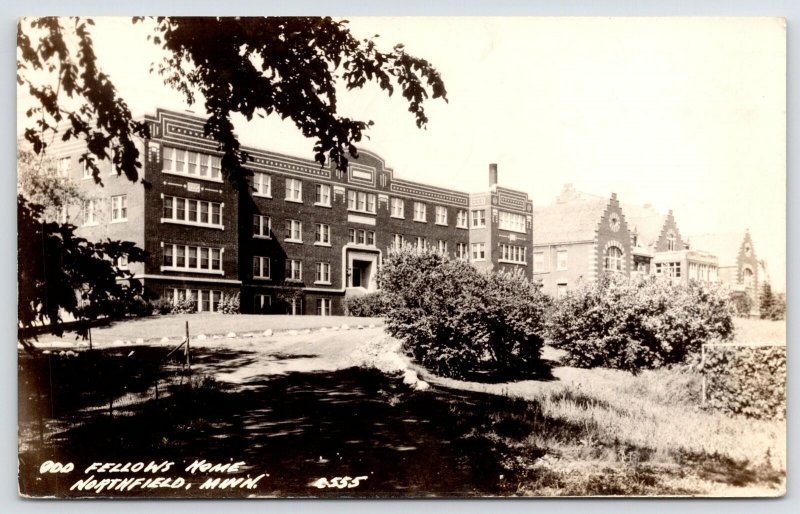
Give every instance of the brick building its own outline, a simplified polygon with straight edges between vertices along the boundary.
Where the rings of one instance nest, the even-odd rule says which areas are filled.
[[[688,241],[683,239],[671,210],[666,214],[656,211],[651,204],[639,205],[623,203],[622,206],[631,231],[634,262],[634,272],[643,276],[651,274],[686,283],[690,280],[713,282],[717,280],[717,257],[707,252],[688,249]]]
[[[83,184],[90,199],[64,213],[86,238],[107,237],[132,241],[151,254],[145,263],[130,263],[131,271],[155,294],[173,300],[192,299],[200,311],[215,310],[223,294],[240,293],[242,312],[310,314],[342,314],[342,298],[376,290],[376,271],[388,249],[406,244],[436,248],[455,258],[470,259],[477,267],[521,271],[530,279],[532,270],[528,263],[532,250],[532,204],[526,193],[497,186],[497,165],[490,165],[490,190],[474,195],[397,178],[380,157],[363,149],[345,173],[333,167],[257,148],[243,148],[253,159],[245,166],[253,172],[248,188],[239,191],[224,180],[216,143],[203,136],[203,118],[160,109],[146,117],[152,137],[139,143],[145,188],[116,175],[108,161],[100,161],[105,187],[94,186],[90,173],[77,164],[84,147],[75,141],[53,148],[63,172]]]
[[[733,294],[745,294],[750,297],[751,305],[751,315],[755,316],[759,315],[759,285],[758,272],[759,264],[749,230],[746,230],[744,234],[738,233],[711,234],[695,235],[689,237],[689,247],[694,251],[701,251],[718,257],[718,280],[728,286]]]
[[[557,297],[584,281],[592,281],[605,272],[620,273],[630,277],[633,264],[632,239],[629,226],[616,195],[612,193],[609,199],[577,192],[571,185],[567,185],[554,204],[536,208],[534,212],[533,271],[534,279],[541,281],[544,292]]]

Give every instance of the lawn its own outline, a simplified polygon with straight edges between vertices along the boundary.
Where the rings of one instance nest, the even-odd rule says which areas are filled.
[[[776,321],[757,319],[734,318],[735,332],[734,341],[742,343],[777,344],[786,344],[786,320]]]
[[[135,341],[140,338],[146,341],[153,341],[166,337],[174,340],[183,338],[185,334],[185,322],[189,322],[189,330],[192,337],[202,334],[207,336],[261,332],[268,330],[278,331],[316,329],[323,327],[340,327],[344,325],[354,328],[359,325],[366,326],[370,325],[381,326],[384,322],[379,318],[362,318],[342,316],[317,316],[263,315],[227,315],[219,313],[195,313],[180,315],[160,315],[116,322],[106,326],[92,329],[92,343],[102,344],[117,341]],[[65,334],[63,340],[74,341],[74,334]],[[42,336],[40,341],[49,341],[54,339],[50,336]]]
[[[157,317],[109,326],[105,335],[116,338],[180,336],[184,318],[190,320],[191,333],[263,332],[267,327],[280,332],[268,337],[206,339],[193,346],[194,388],[177,387],[157,400],[117,407],[114,414],[91,408],[92,367],[80,368],[81,382],[64,391],[57,405],[66,407],[40,423],[28,413],[28,424],[22,428],[21,475],[32,495],[65,485],[36,481],[35,463],[54,456],[72,460],[165,458],[183,461],[198,457],[221,460],[240,458],[270,471],[271,479],[257,494],[330,496],[343,493],[310,487],[309,482],[323,476],[369,474],[368,484],[346,494],[381,495],[780,495],[785,489],[786,449],[785,422],[754,420],[703,409],[700,398],[700,376],[686,369],[646,371],[638,375],[606,369],[585,370],[559,365],[560,352],[546,346],[544,356],[551,371],[540,379],[491,384],[441,379],[413,366],[400,352],[399,343],[376,328],[344,332],[330,330],[330,326],[380,324],[380,320],[311,317],[194,315]],[[107,390],[128,394],[151,389],[150,376],[137,371],[137,360],[160,359],[165,347],[135,346],[100,351],[114,373],[99,377],[113,382]],[[84,356],[52,356],[23,372],[29,361],[21,360],[21,384],[48,384],[54,372],[67,374]],[[740,336],[780,338],[782,323],[737,319]],[[20,387],[20,403],[54,404],[30,388]],[[412,388],[418,374],[430,388]],[[123,387],[115,381],[127,373],[131,381]],[[285,330],[328,327],[308,333]]]

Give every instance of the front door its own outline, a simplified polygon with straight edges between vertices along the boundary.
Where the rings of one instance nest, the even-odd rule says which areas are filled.
[[[354,265],[353,267],[352,274],[352,286],[355,287],[361,287],[362,273],[362,271],[360,267]]]

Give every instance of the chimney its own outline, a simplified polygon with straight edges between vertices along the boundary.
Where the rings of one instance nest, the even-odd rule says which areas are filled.
[[[492,162],[489,166],[489,183],[490,187],[496,186],[497,185],[498,175],[497,164]]]

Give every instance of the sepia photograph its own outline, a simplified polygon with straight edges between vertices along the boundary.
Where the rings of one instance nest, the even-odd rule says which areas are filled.
[[[786,397],[787,67],[786,19],[778,17],[620,17],[30,16],[16,20],[17,151],[17,490],[22,498],[207,499],[286,498],[781,497],[787,489]]]

